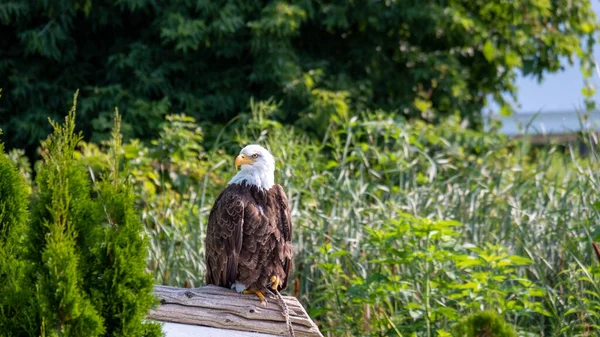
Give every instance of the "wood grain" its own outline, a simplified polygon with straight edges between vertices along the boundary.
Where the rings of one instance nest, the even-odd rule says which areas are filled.
[[[207,326],[217,328],[254,332],[283,336],[287,336],[288,332],[283,311],[276,297],[267,295],[267,306],[263,307],[255,295],[243,295],[228,289],[211,285],[204,286],[200,288],[180,288],[156,285],[153,293],[160,299],[161,305],[149,313],[148,318],[158,321]],[[283,296],[290,311],[290,316],[296,337],[323,337],[318,328],[295,297]]]

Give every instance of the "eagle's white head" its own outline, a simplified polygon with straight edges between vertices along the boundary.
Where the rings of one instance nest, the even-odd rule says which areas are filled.
[[[271,153],[260,145],[253,144],[245,147],[241,150],[240,154],[236,157],[235,162],[236,167],[241,166],[241,170],[232,178],[229,184],[240,183],[244,181],[249,184],[257,186],[266,189],[270,189],[274,184],[275,160]]]

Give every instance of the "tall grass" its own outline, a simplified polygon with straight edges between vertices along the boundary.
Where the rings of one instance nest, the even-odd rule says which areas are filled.
[[[222,137],[213,149],[202,148],[201,132],[189,117],[173,116],[158,140],[148,146],[136,142],[124,146],[128,172],[138,188],[143,215],[152,243],[148,267],[159,283],[195,287],[203,284],[203,245],[206,220],[214,199],[234,173],[231,150],[251,142],[263,143],[277,159],[276,181],[284,187],[292,207],[295,250],[293,281],[287,291],[301,300],[327,336],[377,336],[392,335],[449,336],[450,326],[467,313],[489,309],[500,312],[526,336],[590,336],[599,333],[600,277],[591,244],[600,233],[597,227],[600,219],[598,140],[592,132],[585,136],[591,153],[583,159],[572,147],[547,146],[533,149],[526,140],[510,140],[493,131],[485,133],[468,130],[459,120],[450,119],[437,127],[371,111],[353,119],[334,119],[321,142],[271,120],[278,107],[271,102],[252,103],[252,111],[229,125],[224,135],[236,129],[235,138]],[[93,144],[86,144],[81,152],[92,168],[103,163],[103,152]]]

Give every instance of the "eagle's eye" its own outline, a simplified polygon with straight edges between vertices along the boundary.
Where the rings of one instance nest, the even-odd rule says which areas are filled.
[[[252,155],[252,159],[253,158],[255,159],[259,157],[258,153],[256,153]]]

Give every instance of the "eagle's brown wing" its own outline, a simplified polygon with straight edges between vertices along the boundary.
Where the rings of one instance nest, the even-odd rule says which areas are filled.
[[[292,263],[292,225],[290,208],[287,197],[283,189],[279,184],[274,185],[276,193],[276,199],[278,203],[279,216],[278,227],[284,241],[284,252],[283,267],[285,275],[280,285],[280,291],[286,288],[291,271]]]
[[[238,260],[242,244],[242,236],[244,216],[244,201],[241,196],[236,193],[230,184],[216,200],[209,215],[205,246],[205,254],[207,271],[206,278],[207,284],[212,284],[225,287],[229,287],[236,281],[236,277],[238,273]]]

